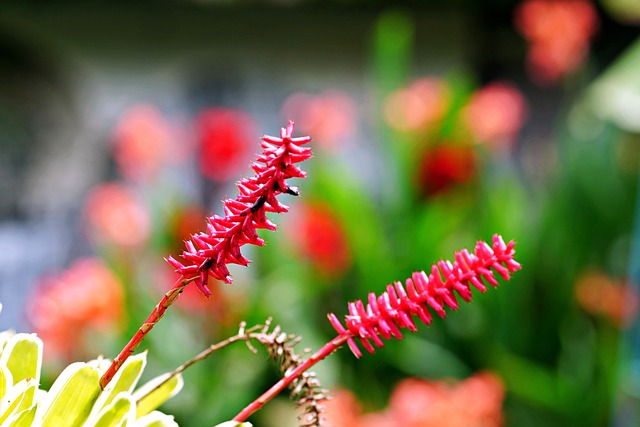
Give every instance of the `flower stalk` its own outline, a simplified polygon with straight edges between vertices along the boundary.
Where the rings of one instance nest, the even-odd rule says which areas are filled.
[[[514,242],[505,243],[501,236],[494,234],[491,246],[483,241],[478,242],[473,253],[464,249],[456,253],[454,262],[440,261],[433,266],[429,275],[423,272],[415,273],[406,280],[406,288],[399,282],[389,286],[379,297],[370,292],[367,306],[360,300],[348,304],[349,313],[345,317],[346,329],[333,313],[328,315],[330,322],[339,334],[326,344],[304,362],[289,372],[279,381],[234,417],[233,421],[242,422],[276,396],[309,369],[346,343],[357,358],[363,356],[356,343],[356,338],[368,352],[373,353],[375,349],[371,342],[378,347],[384,347],[384,342],[380,339],[402,339],[401,327],[414,332],[418,330],[413,318],[416,317],[428,326],[432,320],[431,309],[441,317],[446,317],[445,306],[455,310],[459,307],[456,294],[469,303],[472,297],[471,286],[483,292],[488,291],[485,282],[495,288],[499,283],[494,275],[494,271],[505,280],[509,280],[512,273],[520,269],[520,265],[514,258]]]
[[[211,292],[207,285],[209,277],[231,284],[232,280],[227,264],[248,265],[250,261],[241,254],[241,247],[246,244],[263,246],[265,241],[258,236],[257,229],[267,229],[273,231],[277,228],[266,216],[267,212],[288,212],[288,207],[277,200],[277,196],[283,193],[298,195],[298,188],[288,186],[286,181],[291,178],[304,178],[307,174],[294,164],[311,158],[311,149],[302,145],[311,141],[310,137],[292,137],[294,126],[293,122],[289,122],[287,126],[281,129],[280,137],[263,136],[261,142],[262,152],[251,166],[256,173],[255,177],[243,179],[236,184],[240,193],[235,199],[224,199],[224,216],[213,215],[207,218],[207,230],[193,235],[185,243],[186,248],[181,254],[182,262],[170,256],[165,259],[180,276],[156,306],[146,320],[115,359],[100,380],[100,387],[104,389],[124,362],[135,350],[149,331],[154,327],[191,281],[205,297],[209,297]]]

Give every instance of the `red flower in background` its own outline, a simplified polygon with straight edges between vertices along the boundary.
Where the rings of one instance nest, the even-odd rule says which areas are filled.
[[[473,147],[468,145],[448,144],[439,144],[423,153],[418,165],[416,179],[419,192],[422,197],[432,197],[446,192],[457,186],[465,184],[471,181],[475,178],[477,171],[477,157]]]
[[[113,140],[114,159],[122,176],[135,181],[146,181],[155,177],[162,166],[169,158],[169,151],[175,157],[175,152],[170,146],[173,142],[173,135],[174,131],[168,121],[157,108],[152,105],[143,104],[135,106],[123,113],[114,131]]]
[[[414,81],[410,85],[391,94],[384,104],[384,117],[392,128],[404,131],[411,131],[422,130],[432,126],[443,118],[449,107],[451,98],[450,89],[445,81],[434,77],[426,77]]]
[[[330,150],[337,148],[339,144],[354,133],[357,127],[357,107],[353,99],[345,93],[335,90],[330,90],[317,95],[301,92],[295,93],[288,97],[283,106],[282,111],[283,116],[295,122],[298,129],[305,133],[312,135],[317,146]]]
[[[28,300],[27,315],[34,331],[43,339],[47,348],[47,355],[69,359],[81,354],[85,349],[86,333],[100,331],[106,333],[113,332],[121,322],[123,314],[123,290],[118,278],[98,259],[88,258],[78,260],[60,275],[44,278],[39,285],[35,294]]]
[[[504,387],[499,377],[492,373],[482,372],[460,382],[432,381],[414,378],[405,379],[397,384],[391,395],[388,408],[383,411],[361,415],[358,402],[352,394],[346,391],[339,391],[326,404],[326,417],[329,424],[344,427],[498,427],[503,425],[502,405],[504,398]]]
[[[91,235],[101,243],[111,244],[122,247],[138,247],[145,243],[149,236],[151,224],[149,214],[146,208],[129,188],[117,183],[106,183],[93,188],[87,198],[85,206],[85,215]]]
[[[351,265],[351,255],[345,234],[338,218],[327,205],[319,203],[312,204],[300,204],[296,207],[296,211],[292,216],[286,231],[296,251],[311,262],[318,271],[328,277],[335,277],[341,275]]]
[[[203,111],[196,117],[195,126],[199,147],[199,164],[202,174],[207,178],[214,181],[224,182],[234,179],[239,172],[243,169],[250,159],[257,135],[257,126],[253,118],[248,114],[239,110],[224,108],[211,108]]]
[[[589,0],[525,0],[515,11],[515,24],[530,44],[527,61],[529,71],[534,80],[541,84],[551,84],[578,69],[583,63],[588,53],[590,42],[597,30],[598,24],[597,10]]]
[[[494,82],[480,89],[473,94],[463,112],[464,121],[473,134],[476,140],[489,144],[496,148],[501,147],[510,147],[515,141],[516,137],[524,122],[527,114],[527,105],[522,93],[513,85],[502,82]]]

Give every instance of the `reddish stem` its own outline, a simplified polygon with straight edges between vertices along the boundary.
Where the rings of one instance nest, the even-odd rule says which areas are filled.
[[[182,275],[174,284],[155,307],[149,316],[127,344],[113,361],[107,370],[100,379],[100,387],[104,390],[125,361],[135,350],[149,331],[155,326],[162,317],[167,309],[171,306],[191,280],[186,280]]]
[[[286,373],[285,376],[264,393],[235,416],[232,421],[243,422],[251,415],[260,409],[268,402],[279,394],[306,371],[317,363],[325,358],[346,343],[348,339],[353,338],[350,332],[339,335],[326,344],[311,356],[303,363],[291,371]]]

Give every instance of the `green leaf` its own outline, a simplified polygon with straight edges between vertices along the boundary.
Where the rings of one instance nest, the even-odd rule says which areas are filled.
[[[37,411],[37,407],[38,406],[34,405],[30,408],[22,411],[18,413],[11,418],[8,423],[8,427],[29,427],[33,426],[35,418]]]
[[[48,394],[47,401],[43,404],[44,412],[42,427],[54,427],[63,425],[67,427],[81,426],[87,419],[101,391],[99,384],[99,373],[97,369],[85,363],[77,362],[68,366],[55,381]]]
[[[4,421],[23,410],[28,408],[33,405],[26,405],[25,402],[29,400],[33,401],[33,397],[38,384],[33,378],[28,378],[19,382],[8,391],[5,401],[9,403],[5,410],[0,416],[0,424],[4,423]]]
[[[170,374],[167,373],[154,378],[147,382],[139,389],[134,392],[133,397],[137,402],[137,416],[140,417],[149,413],[174,396],[183,388],[183,376],[179,374],[170,378],[168,381],[164,382]]]
[[[154,411],[138,419],[135,424],[135,427],[178,427],[178,424],[174,421],[174,417],[165,414],[157,411]]]
[[[111,403],[101,411],[96,422],[91,425],[94,427],[117,427],[121,425],[126,425],[130,422],[135,420],[135,403],[131,397],[127,392],[120,392]]]
[[[14,383],[17,383],[25,379],[34,379],[38,384],[40,379],[40,372],[42,363],[43,343],[41,339],[34,334],[19,333],[12,336],[7,343],[0,357],[0,365],[3,364],[8,368],[12,375]],[[24,397],[23,401],[18,409],[21,410],[31,407],[33,403],[35,388],[30,388]]]

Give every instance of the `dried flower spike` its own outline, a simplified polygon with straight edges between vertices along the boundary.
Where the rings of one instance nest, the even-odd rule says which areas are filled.
[[[251,166],[256,173],[254,177],[240,180],[237,184],[241,194],[235,199],[227,199],[223,202],[225,217],[213,215],[207,219],[207,231],[195,234],[186,243],[186,250],[182,252],[183,263],[170,256],[166,259],[185,280],[193,281],[201,292],[208,297],[211,293],[207,286],[208,276],[231,284],[232,279],[226,265],[231,264],[247,265],[250,261],[241,254],[240,247],[248,243],[261,246],[265,243],[257,234],[256,229],[275,230],[276,226],[266,218],[265,212],[288,212],[288,207],[277,200],[276,196],[282,193],[298,195],[297,188],[288,186],[286,180],[290,178],[302,178],[307,175],[294,164],[309,159],[311,155],[311,148],[300,146],[311,141],[310,137],[292,138],[293,122],[289,122],[286,128],[282,128],[280,138],[264,135],[262,139],[263,152]]]
[[[202,294],[209,298],[211,292],[207,286],[208,278],[212,277],[228,283],[232,281],[226,264],[248,265],[249,260],[240,253],[240,247],[248,243],[260,246],[265,243],[257,234],[256,229],[275,230],[276,226],[266,218],[266,212],[288,212],[288,207],[277,200],[276,196],[283,193],[298,195],[297,188],[288,186],[286,180],[290,178],[304,178],[306,173],[294,164],[311,158],[311,148],[301,146],[311,141],[310,137],[292,138],[294,124],[290,121],[286,127],[281,129],[280,137],[263,136],[261,144],[263,152],[251,166],[256,173],[253,178],[243,179],[237,183],[240,193],[236,200],[228,199],[224,201],[224,217],[214,215],[208,218],[207,231],[195,234],[186,242],[186,250],[182,252],[183,263],[170,256],[165,260],[176,269],[180,276],[174,284],[155,307],[149,316],[116,358],[100,380],[100,385],[104,389],[127,358],[133,353],[144,337],[158,322],[188,284],[193,281]]]
[[[384,347],[383,339],[402,338],[401,327],[414,332],[418,329],[414,321],[414,315],[428,326],[432,319],[431,309],[441,317],[446,317],[445,308],[457,309],[459,306],[456,293],[465,301],[471,301],[471,286],[484,293],[487,289],[481,278],[495,288],[498,283],[491,268],[505,280],[509,280],[511,273],[521,269],[520,264],[514,260],[514,242],[505,243],[500,235],[493,235],[492,247],[482,241],[477,242],[474,253],[470,253],[465,249],[455,253],[455,262],[441,261],[431,267],[431,274],[417,272],[407,279],[404,287],[400,281],[390,286],[379,296],[369,293],[367,306],[360,300],[348,304],[349,314],[345,316],[346,329],[333,313],[328,315],[330,322],[341,336],[346,336],[348,345],[356,357],[361,357],[362,353],[356,344],[355,337],[369,353],[374,353],[375,347]]]

